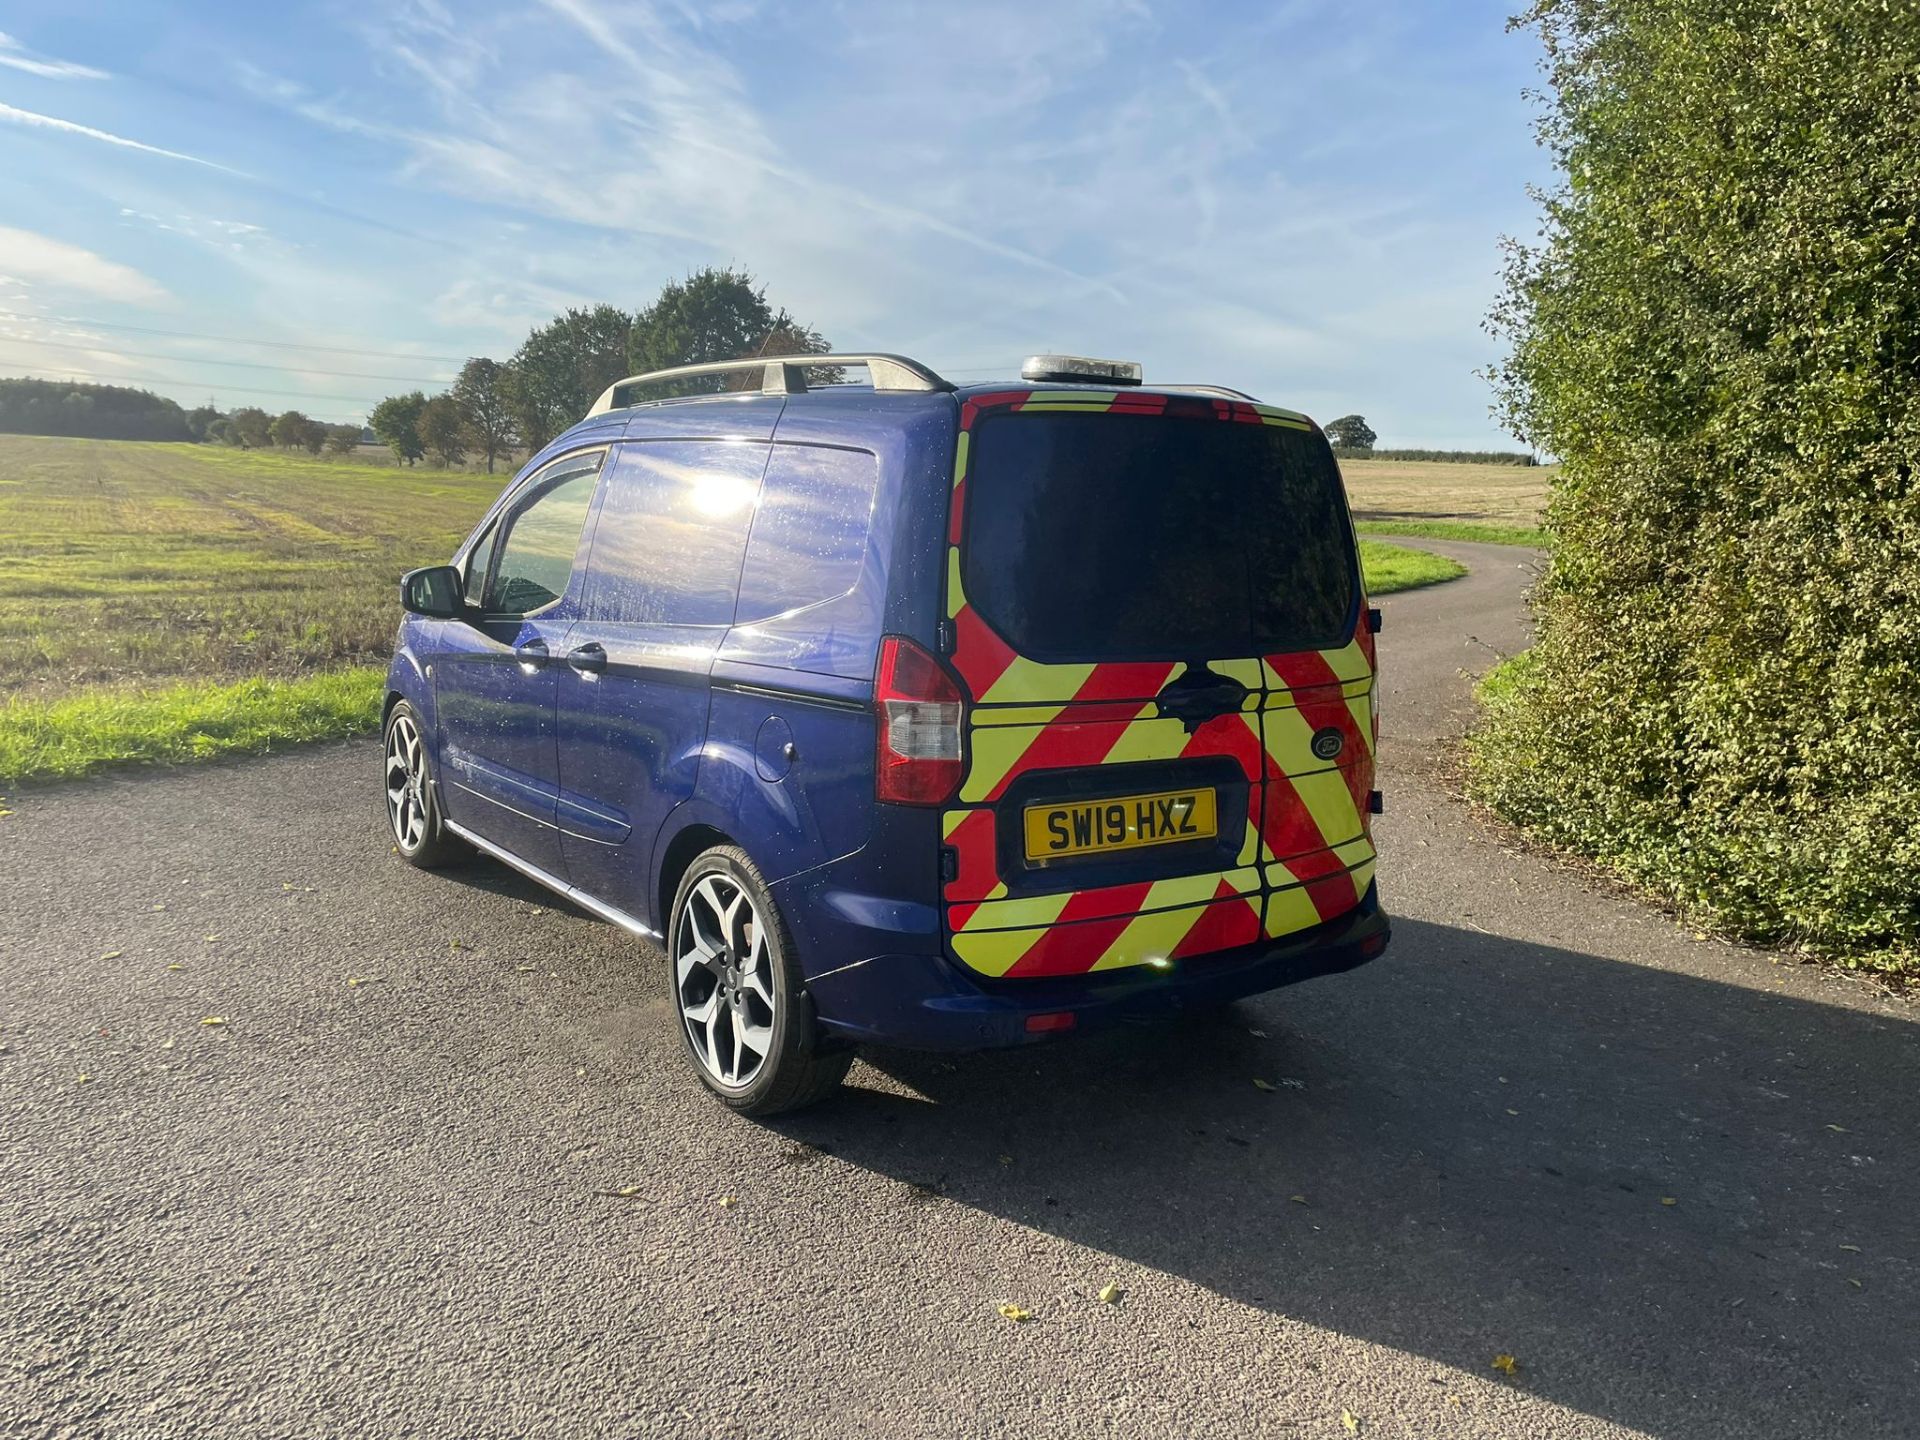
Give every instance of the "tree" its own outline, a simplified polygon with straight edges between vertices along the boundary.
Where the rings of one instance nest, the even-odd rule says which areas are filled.
[[[601,391],[627,373],[631,317],[609,304],[587,310],[573,309],[530,333],[511,363],[516,378],[510,394],[512,414],[522,438],[531,449],[539,450],[556,434],[583,417]]]
[[[214,406],[206,405],[188,411],[185,418],[188,429],[193,439],[198,442],[205,442],[212,438],[210,432],[213,424],[223,418],[220,412]]]
[[[418,424],[418,434],[421,445],[444,467],[459,463],[464,459],[467,436],[467,422],[459,405],[450,395],[442,394],[426,401],[420,413]]]
[[[514,410],[514,371],[487,357],[473,357],[464,365],[451,390],[452,397],[461,410],[474,444],[485,453],[488,473],[493,473],[496,457],[510,451],[518,436]]]
[[[1331,421],[1324,428],[1324,432],[1330,443],[1338,448],[1366,451],[1372,450],[1378,438],[1376,433],[1361,415],[1351,414]]]
[[[304,441],[305,428],[309,422],[304,414],[295,410],[285,411],[271,422],[270,435],[273,443],[280,448],[290,449],[300,447]]]
[[[692,364],[785,353],[821,353],[829,349],[823,337],[782,310],[775,310],[747,272],[708,267],[664,287],[655,302],[633,318],[628,356],[632,371],[638,373]],[[729,388],[759,388],[756,377],[744,374],[738,376],[702,377],[661,387],[658,393],[703,393]]]
[[[232,438],[229,418],[224,415],[215,415],[207,424],[203,440],[210,444],[231,445],[238,443]]]
[[[376,406],[369,417],[369,424],[381,441],[391,449],[399,461],[410,466],[425,454],[419,428],[426,400],[422,392],[415,391],[407,394],[387,397]]]
[[[303,427],[300,442],[310,455],[319,455],[328,437],[329,427],[324,424],[308,419]]]
[[[255,407],[241,407],[228,414],[228,432],[232,443],[242,448],[253,449],[265,448],[272,442],[271,433],[272,420],[264,411]]]
[[[330,454],[343,455],[351,453],[359,444],[361,431],[359,425],[337,424],[325,428],[325,445]]]
[[[1799,942],[1892,967],[1920,965],[1920,585],[1920,66],[1920,14],[1912,0],[1537,0],[1524,17],[1544,38],[1550,90],[1538,134],[1565,178],[1545,196],[1540,244],[1510,246],[1505,295],[1491,319],[1512,349],[1493,376],[1508,428],[1563,461],[1550,483],[1551,563],[1535,589],[1536,644],[1502,687],[1474,749],[1473,790],[1510,816],[1748,937]]]

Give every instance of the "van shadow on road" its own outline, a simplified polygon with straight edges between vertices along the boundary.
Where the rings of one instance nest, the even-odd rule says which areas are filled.
[[[1907,1022],[1444,926],[1402,921],[1389,958],[1352,975],[1243,1003],[1212,1018],[1041,1049],[951,1060],[885,1053],[870,1060],[912,1095],[865,1088],[774,1127],[848,1163],[1178,1277],[1253,1307],[1484,1374],[1496,1352],[1520,1357],[1519,1385],[1568,1407],[1664,1435],[1892,1433],[1908,1418],[1920,1369],[1920,1313],[1913,1304],[1920,1183],[1910,1104],[1920,1089],[1920,1032]]]

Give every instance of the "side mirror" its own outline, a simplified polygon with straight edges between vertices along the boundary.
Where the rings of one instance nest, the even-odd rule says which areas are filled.
[[[460,615],[463,604],[463,583],[460,571],[449,564],[415,569],[405,574],[400,581],[400,600],[405,611],[431,618],[451,619]]]

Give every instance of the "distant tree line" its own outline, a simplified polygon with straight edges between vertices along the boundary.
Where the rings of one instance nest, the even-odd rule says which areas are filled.
[[[430,457],[442,466],[460,463],[470,453],[484,455],[490,473],[498,459],[520,448],[535,452],[583,416],[600,393],[626,375],[683,365],[775,354],[821,354],[829,348],[820,334],[769,303],[763,289],[743,270],[706,268],[665,286],[653,303],[632,314],[608,304],[570,310],[532,331],[510,359],[470,358],[446,393],[430,397],[420,390],[385,398],[371,411],[369,426],[404,465]],[[662,388],[661,393],[698,393],[758,384],[757,379],[703,376]]]
[[[1334,445],[1336,458],[1393,461],[1413,461],[1529,467],[1541,464],[1537,456],[1523,452],[1450,450],[1411,448],[1387,449],[1374,448],[1359,449]]]
[[[177,403],[145,391],[123,387],[21,378],[0,380],[0,433],[26,434],[133,440],[185,441],[194,438],[186,414]]]
[[[1465,451],[1430,449],[1376,449],[1377,435],[1362,415],[1350,414],[1328,422],[1323,429],[1338,459],[1368,459],[1533,466],[1539,463],[1533,454],[1519,452]]]
[[[323,449],[340,455],[351,451],[361,440],[362,427],[350,424],[329,424],[311,419],[298,410],[288,410],[275,417],[256,407],[242,407],[224,413],[211,406],[203,406],[185,413],[191,440],[246,449],[278,448],[320,454]]]

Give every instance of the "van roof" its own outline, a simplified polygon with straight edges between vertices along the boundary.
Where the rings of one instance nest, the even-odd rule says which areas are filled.
[[[1123,397],[1200,397],[1255,407],[1261,414],[1312,423],[1304,414],[1260,403],[1245,392],[1209,383],[1118,383],[1093,379],[1031,379],[1015,374],[1003,379],[954,384],[927,366],[905,356],[877,353],[774,356],[685,366],[627,377],[607,387],[584,418],[556,439],[561,440],[620,428],[638,412],[691,403],[707,403],[726,395],[781,394],[791,403],[833,403],[833,397],[864,396],[869,406],[875,398],[898,397],[909,410],[933,394],[946,393],[962,404],[1011,393],[1085,396],[1113,401]],[[629,400],[629,391],[644,384],[733,373],[751,382],[756,374],[762,383],[751,389]],[[806,370],[824,366],[865,367],[870,377],[867,383],[806,384]]]

